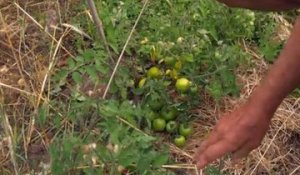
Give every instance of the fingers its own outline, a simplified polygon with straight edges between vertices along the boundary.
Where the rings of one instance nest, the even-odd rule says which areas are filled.
[[[216,131],[212,131],[209,136],[207,140],[203,141],[198,150],[196,154],[195,155],[196,158],[198,154],[202,152],[209,146],[214,144],[221,139],[221,137]]]
[[[242,158],[247,156],[254,148],[251,143],[248,142],[245,144],[236,151],[233,153],[232,158],[234,162],[235,162]]]
[[[208,164],[220,157],[227,153],[235,150],[236,148],[230,144],[228,144],[225,140],[221,140],[212,145],[209,145],[206,149],[201,152],[198,153],[196,159],[197,163],[196,163],[199,168],[203,168],[204,167]]]
[[[200,163],[200,159],[202,156],[204,151],[209,147],[220,141],[222,138],[221,136],[217,131],[215,127],[214,129],[210,134],[208,138],[202,143],[194,156],[194,160],[196,160],[198,164],[199,161]]]

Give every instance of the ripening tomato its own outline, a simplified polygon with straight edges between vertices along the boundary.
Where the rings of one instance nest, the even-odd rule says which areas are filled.
[[[191,135],[192,133],[192,128],[186,124],[180,124],[179,129],[179,134],[185,137],[187,137]]]
[[[178,125],[175,121],[169,121],[166,126],[166,131],[169,133],[175,133],[177,129]]]
[[[147,73],[147,76],[151,78],[160,78],[162,75],[162,73],[158,67],[154,66],[150,68]]]
[[[177,80],[175,86],[178,91],[181,92],[186,92],[190,89],[191,83],[187,78],[180,78],[178,79]]]
[[[146,82],[146,78],[142,78],[142,80],[141,78],[138,84],[138,87],[141,88],[143,87]]]
[[[153,130],[156,131],[163,131],[165,129],[166,125],[166,121],[165,120],[161,118],[156,118],[158,119],[154,119],[153,122]]]
[[[177,136],[174,140],[174,144],[178,147],[183,147],[185,145],[186,141],[185,137],[181,135]]]

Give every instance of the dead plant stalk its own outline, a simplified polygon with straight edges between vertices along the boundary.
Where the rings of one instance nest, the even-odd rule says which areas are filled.
[[[96,26],[96,28],[100,37],[100,38],[103,42],[104,46],[105,47],[109,57],[114,64],[114,61],[111,54],[108,43],[106,39],[103,27],[103,24],[97,12],[97,10],[95,4],[93,0],[87,0],[90,11],[92,15],[93,20]]]
[[[133,26],[129,35],[125,43],[125,45],[124,45],[120,55],[115,66],[111,75],[108,83],[105,90],[102,98],[105,99],[111,84],[117,70],[124,54],[127,46],[132,36],[139,21],[143,13],[146,8],[147,4],[148,4],[149,0],[145,0],[144,4],[135,22],[134,26]]]

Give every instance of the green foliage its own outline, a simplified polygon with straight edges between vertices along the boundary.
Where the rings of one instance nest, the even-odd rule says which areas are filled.
[[[43,105],[39,108],[38,113],[37,122],[41,125],[47,124],[46,123],[49,111],[47,110],[49,110],[47,106],[48,105]]]
[[[237,68],[238,65],[247,61],[247,54],[243,52],[241,47],[239,46],[238,39],[252,39],[254,32],[254,28],[255,14],[247,10],[234,10],[226,8],[219,4],[213,1],[203,0],[199,2],[192,1],[178,2],[173,2],[169,4],[157,1],[149,6],[151,10],[147,11],[147,15],[140,26],[141,39],[146,37],[150,41],[145,45],[141,45],[140,54],[146,55],[152,47],[159,48],[160,52],[158,55],[158,59],[170,56],[175,57],[185,63],[180,73],[189,77],[198,84],[210,85],[210,89],[218,83],[220,83],[219,90],[215,89],[214,92],[219,91],[217,96],[213,95],[217,99],[225,95],[238,95],[238,87],[234,78],[234,74],[233,70]],[[178,44],[177,39],[183,37],[183,42]],[[225,76],[221,76],[223,72],[227,72]],[[141,60],[141,65],[145,62]]]
[[[64,138],[58,139],[56,139],[56,142],[51,145],[50,149],[50,153],[52,160],[51,169],[53,174],[57,175],[64,174],[69,174],[66,172],[69,172],[74,168],[80,164],[80,159],[78,158],[82,157],[82,152],[78,149],[81,144],[82,144],[80,139],[71,135],[68,135],[70,136]]]
[[[257,19],[260,19],[256,21],[256,25],[258,29],[256,32],[256,37],[258,41],[259,50],[264,57],[267,61],[272,63],[277,57],[283,46],[284,41],[278,40],[280,39],[275,39],[277,34],[276,28],[278,28],[278,24],[275,21],[274,17],[271,17],[275,14],[270,13],[269,15],[263,14],[258,14],[259,18]]]
[[[112,82],[107,100],[102,100],[99,96],[92,98],[86,95],[83,89],[88,83],[93,87],[107,84],[113,67],[103,46],[98,42],[99,38],[94,25],[86,15],[79,15],[73,18],[75,24],[96,40],[85,43],[84,38],[77,38],[75,42],[78,55],[74,58],[69,58],[65,67],[55,70],[52,81],[51,95],[58,97],[52,105],[61,112],[52,116],[53,111],[43,107],[39,110],[39,123],[43,124],[50,120],[48,114],[54,118],[49,123],[61,136],[55,138],[50,149],[50,155],[53,161],[52,166],[52,174],[109,174],[116,175],[121,174],[120,167],[133,174],[173,174],[160,166],[171,162],[168,149],[160,137],[151,132],[151,125],[154,115],[160,115],[163,108],[174,108],[178,113],[175,120],[179,123],[188,123],[194,117],[190,110],[201,105],[201,96],[206,92],[217,101],[226,95],[239,96],[239,87],[236,81],[235,72],[236,68],[243,64],[247,65],[250,57],[245,51],[242,43],[246,41],[258,45],[261,52],[270,62],[276,55],[281,47],[281,43],[270,44],[270,39],[276,26],[270,15],[264,17],[259,13],[255,13],[248,10],[236,9],[230,9],[212,0],[186,1],[151,1],[141,19],[130,41],[122,61]],[[141,0],[95,0],[100,16],[103,22],[104,30],[114,58],[119,54],[141,9],[142,5]],[[193,89],[184,93],[176,91],[175,87],[176,78],[186,78],[190,81]],[[147,77],[142,87],[138,86],[140,80],[146,77],[149,67],[157,66],[164,74],[158,78],[151,78]],[[208,167],[205,172],[210,175],[217,175],[222,174],[214,167]],[[87,152],[82,148],[91,143],[97,144],[96,148]],[[78,9],[87,10],[84,2]],[[64,97],[59,96],[63,91]]]
[[[135,78],[137,73],[136,69],[131,69],[127,67],[130,63],[137,66],[144,66],[151,59],[159,60],[171,56],[186,63],[180,73],[190,78],[198,84],[208,85],[210,89],[218,83],[221,83],[219,95],[215,96],[217,90],[213,90],[215,93],[214,97],[218,100],[225,95],[238,95],[238,87],[233,79],[234,74],[233,70],[240,64],[245,63],[247,56],[242,50],[239,43],[239,39],[253,39],[255,32],[255,28],[256,15],[253,11],[238,9],[230,9],[214,1],[208,0],[194,1],[188,0],[186,1],[159,1],[151,2],[143,15],[141,20],[137,27],[136,32],[127,49],[127,55],[139,58],[133,63],[130,59],[128,64],[121,66],[118,72],[120,76],[115,79],[111,92],[114,93],[119,90],[119,94],[122,99],[126,99],[128,95],[128,88],[132,88],[132,82]],[[142,5],[139,1],[126,0],[121,2],[119,1],[103,1],[97,0],[96,4],[99,9],[99,14],[101,17],[109,43],[114,51],[118,54],[124,44],[130,30],[133,25]],[[97,71],[105,69],[96,69],[89,65],[85,72],[73,71],[72,76],[75,81],[80,83],[79,75],[87,73],[91,76],[95,77]],[[96,38],[97,34],[94,29],[89,31],[90,35]],[[266,52],[271,53],[269,46],[264,46]],[[227,76],[221,76],[216,74],[223,74],[221,70],[226,71]],[[81,22],[84,26],[87,20]],[[179,44],[179,38],[183,39]]]
[[[155,142],[159,141],[157,138],[146,135],[133,129],[133,128],[123,124],[116,116],[123,114],[122,116],[129,121],[132,115],[136,115],[139,113],[133,113],[133,106],[127,102],[120,104],[116,101],[106,101],[99,104],[101,108],[99,115],[104,118],[96,125],[101,134],[97,135],[97,139],[93,136],[89,136],[82,138],[80,135],[81,132],[75,132],[72,134],[66,134],[64,138],[57,139],[52,145],[50,149],[50,154],[53,161],[51,169],[53,174],[66,174],[70,173],[79,174],[81,170],[76,168],[82,166],[91,167],[83,170],[86,174],[100,173],[98,174],[103,174],[107,171],[111,174],[115,175],[120,174],[117,167],[121,166],[133,173],[142,174],[151,174],[161,172],[161,166],[169,161],[169,155],[166,145],[155,146]],[[94,143],[98,146],[89,152],[84,152],[83,146],[88,143]],[[96,169],[92,169],[93,163],[92,158],[97,161],[97,164],[102,164],[104,165]],[[113,145],[111,149],[108,145]],[[71,111],[78,107],[74,107]],[[84,107],[79,108],[84,110]]]

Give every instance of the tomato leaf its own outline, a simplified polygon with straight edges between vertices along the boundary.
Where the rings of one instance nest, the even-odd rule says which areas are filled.
[[[125,167],[126,167],[136,162],[137,162],[138,159],[136,158],[140,157],[136,155],[139,153],[136,153],[138,152],[132,149],[131,150],[127,149],[125,150],[123,150],[118,156],[118,160],[119,164],[120,164]]]
[[[152,164],[154,168],[159,168],[163,165],[167,163],[169,159],[169,154],[167,153],[163,153],[165,154],[161,154],[157,155],[153,162],[153,164]]]
[[[82,78],[81,74],[78,72],[76,71],[72,73],[72,78],[75,82],[77,84],[82,84],[83,79]]]

